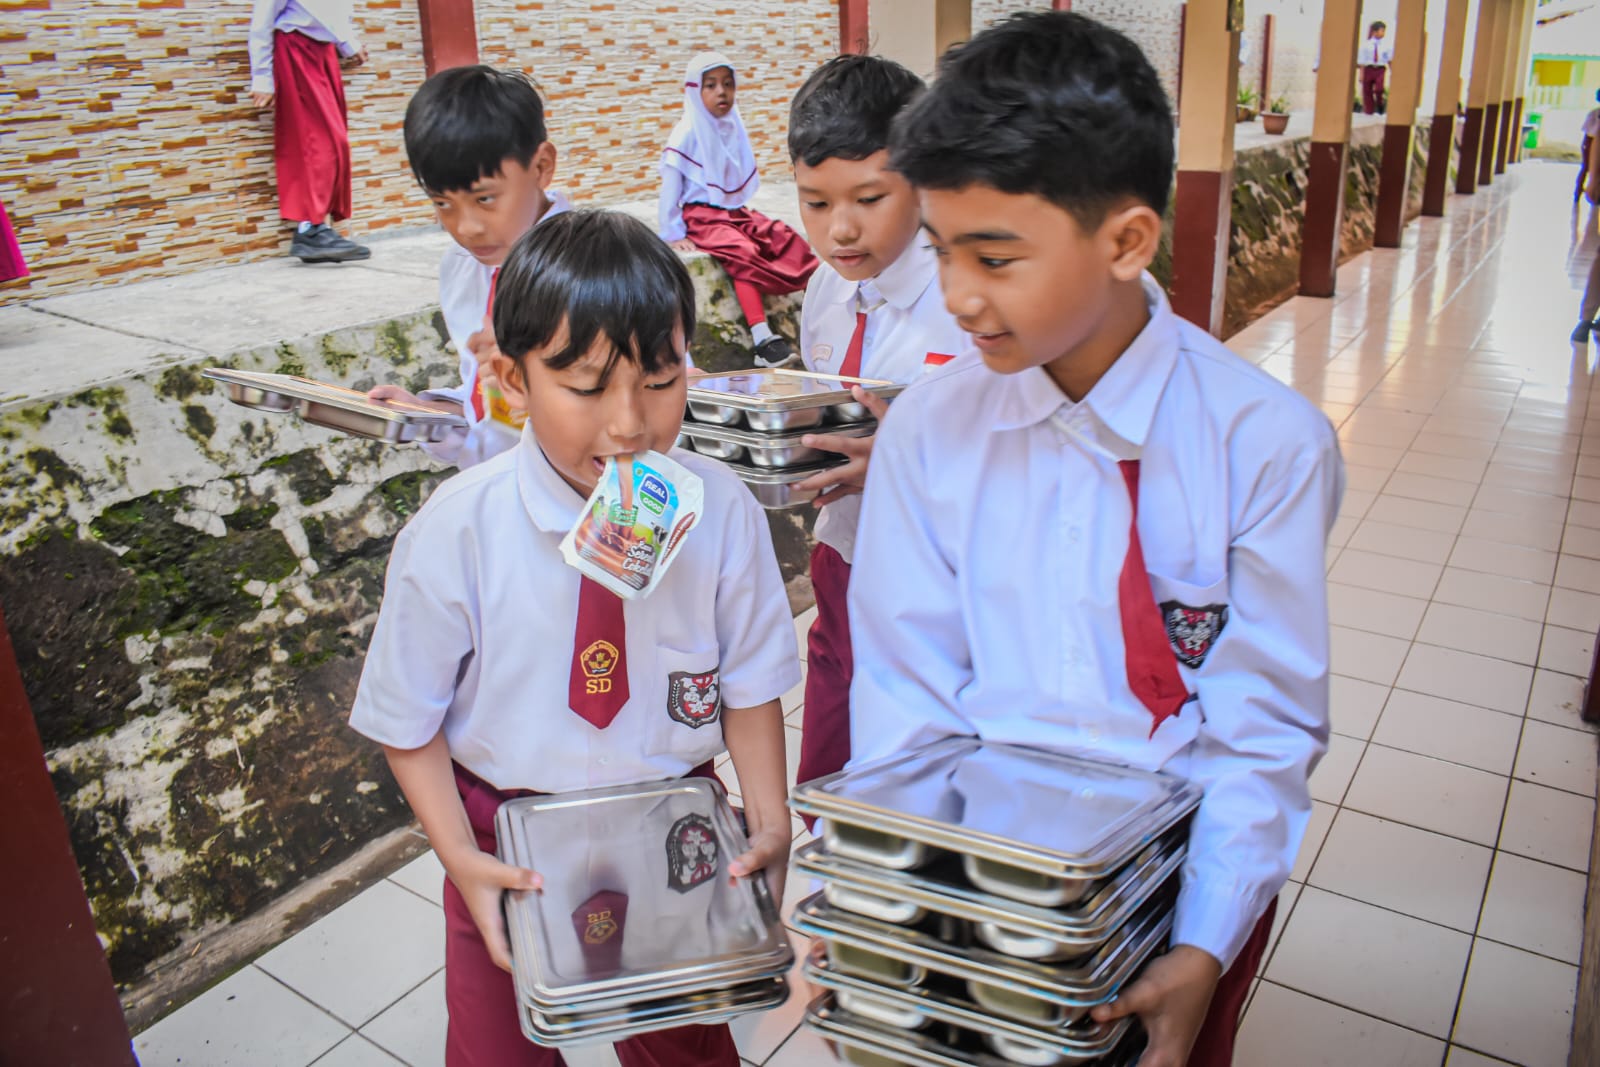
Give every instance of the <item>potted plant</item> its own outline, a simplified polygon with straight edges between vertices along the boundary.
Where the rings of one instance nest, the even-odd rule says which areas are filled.
[[[1258,99],[1258,95],[1255,89],[1241,86],[1238,90],[1236,108],[1236,121],[1240,123],[1253,121],[1257,114],[1255,106]]]
[[[1289,119],[1289,102],[1286,97],[1279,96],[1271,100],[1266,111],[1262,116],[1263,127],[1266,133],[1279,136],[1285,132]]]

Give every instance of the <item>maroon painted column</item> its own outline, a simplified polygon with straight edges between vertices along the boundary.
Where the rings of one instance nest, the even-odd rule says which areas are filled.
[[[1375,243],[1376,247],[1397,248],[1401,245],[1410,185],[1415,117],[1420,101],[1424,62],[1427,0],[1398,0],[1395,30],[1396,47],[1390,67],[1391,79],[1381,161],[1379,192],[1375,212]]]
[[[1470,0],[1446,0],[1446,10],[1435,99],[1429,133],[1429,153],[1425,176],[1422,211],[1425,216],[1444,216],[1449,184],[1449,168],[1455,154],[1454,137],[1462,82],[1461,70]]]
[[[1494,173],[1494,162],[1500,131],[1500,108],[1499,101],[1487,103],[1483,110],[1482,136],[1478,160],[1478,172],[1477,177],[1479,186],[1487,186],[1492,184]]]
[[[1522,134],[1525,100],[1523,96],[1518,96],[1514,104],[1513,135],[1510,163],[1521,163],[1524,144]]]
[[[117,1067],[135,1064],[129,1033],[95,926],[5,623],[0,615],[0,809],[0,855],[7,857],[7,875],[0,882],[0,1063],[23,1065],[72,1064]]]
[[[1477,190],[1477,162],[1480,151],[1485,114],[1483,107],[1468,106],[1464,117],[1458,166],[1456,188],[1458,194],[1470,195]]]
[[[839,0],[839,49],[842,54],[865,54],[870,50],[869,19],[869,0]]]
[[[1325,0],[1321,33],[1321,62],[1317,76],[1315,109],[1303,217],[1299,292],[1305,296],[1330,297],[1335,293],[1344,200],[1361,10],[1361,0]]]
[[[1480,12],[1480,22],[1487,18],[1492,22],[1494,37],[1490,51],[1485,88],[1482,136],[1478,161],[1478,182],[1481,187],[1492,184],[1495,171],[1495,158],[1500,145],[1503,125],[1501,120],[1503,89],[1508,51],[1510,46],[1508,38],[1514,0],[1484,0]]]
[[[1516,128],[1513,124],[1513,116],[1515,108],[1515,101],[1505,100],[1501,102],[1501,130],[1496,155],[1494,173],[1503,175],[1507,165],[1511,142],[1516,132]]]
[[[442,70],[478,63],[479,59],[474,0],[417,0],[422,38],[426,73],[430,76]]]
[[[1176,314],[1218,337],[1223,331],[1229,247],[1239,66],[1237,61],[1239,41],[1230,0],[1189,0],[1185,7],[1182,43],[1177,168],[1173,212],[1171,302]]]
[[[1232,171],[1180,170],[1176,174],[1172,252],[1172,281],[1171,306],[1178,315],[1219,337],[1222,331],[1231,220]]]
[[[1487,125],[1486,106],[1491,95],[1495,12],[1503,0],[1479,0],[1473,43],[1471,66],[1457,175],[1456,193],[1469,195],[1475,192],[1479,181],[1479,163],[1486,131],[1493,129]]]

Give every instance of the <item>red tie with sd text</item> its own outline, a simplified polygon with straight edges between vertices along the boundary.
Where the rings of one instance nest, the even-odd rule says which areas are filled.
[[[857,310],[855,327],[838,374],[843,377],[860,377],[864,345],[864,335],[867,322],[867,312]]]
[[[606,729],[627,701],[629,694],[625,622],[621,597],[584,576],[581,581],[569,685],[569,706],[573,711],[598,729]]]
[[[486,412],[483,394],[482,383],[482,365],[480,361],[476,369],[471,392],[471,402],[476,421],[482,421]],[[492,320],[492,315],[499,268],[497,267],[492,270],[485,315]]]
[[[572,914],[572,922],[580,944],[590,979],[612,974],[620,969],[623,937],[628,903],[627,895],[616,891],[602,889],[579,905]]]
[[[1167,636],[1166,627],[1151,586],[1138,531],[1138,508],[1140,464],[1138,460],[1121,460],[1118,465],[1128,491],[1132,513],[1127,551],[1118,582],[1119,607],[1125,648],[1125,666],[1130,689],[1152,715],[1151,737],[1166,718],[1176,716],[1189,695]]]

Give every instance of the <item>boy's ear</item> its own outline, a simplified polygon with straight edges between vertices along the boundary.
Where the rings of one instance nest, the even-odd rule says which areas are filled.
[[[546,140],[540,144],[535,153],[532,164],[536,179],[541,190],[547,190],[553,179],[556,169],[557,155],[555,147],[550,141]]]
[[[504,354],[496,347],[490,356],[490,366],[510,407],[526,412],[529,390],[529,385],[526,374],[519,362]]]
[[[1163,227],[1162,218],[1147,204],[1135,202],[1114,210],[1107,215],[1101,226],[1101,236],[1109,249],[1111,274],[1120,281],[1136,281],[1153,261],[1158,249]]]

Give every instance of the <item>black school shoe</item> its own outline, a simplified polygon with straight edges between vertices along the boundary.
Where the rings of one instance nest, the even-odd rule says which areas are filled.
[[[369,247],[358,244],[342,236],[324,223],[303,232],[297,231],[292,240],[290,255],[307,263],[340,262],[369,259],[371,254]]]
[[[789,365],[798,361],[799,354],[794,345],[784,337],[775,334],[756,345],[754,356],[756,363],[768,368],[775,368]]]

